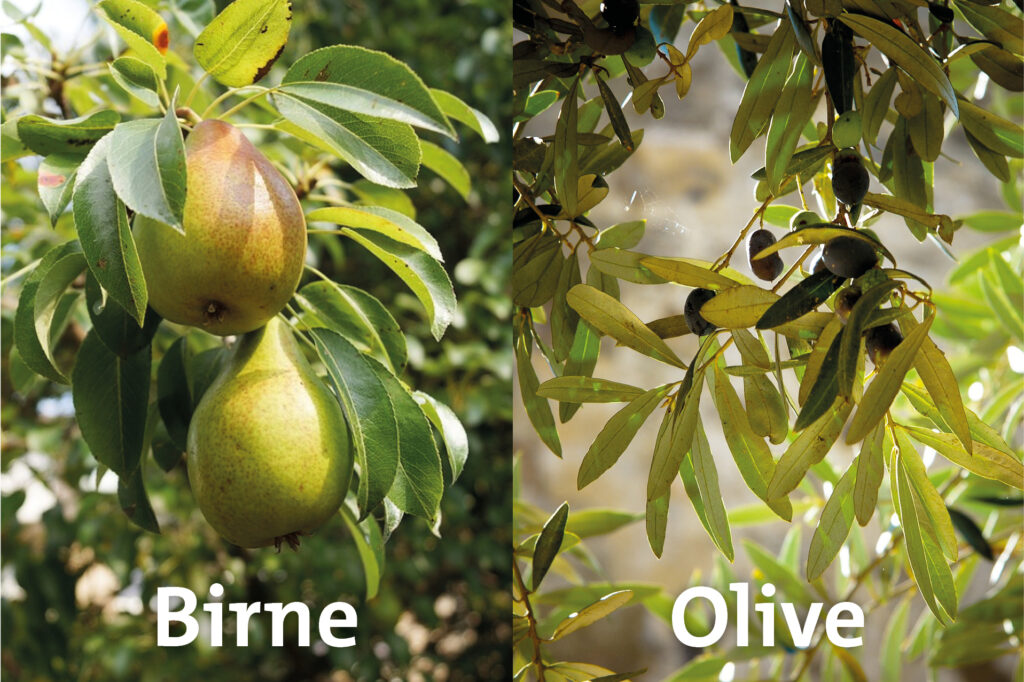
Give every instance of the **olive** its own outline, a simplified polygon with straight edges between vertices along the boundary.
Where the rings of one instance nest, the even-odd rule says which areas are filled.
[[[851,150],[845,150],[838,154],[833,165],[832,178],[832,189],[835,196],[838,200],[847,205],[853,205],[861,202],[866,194],[870,184],[869,175],[858,154]]]
[[[817,249],[812,255],[808,263],[805,264],[804,271],[811,274],[816,274],[826,269],[822,255],[822,249]]]
[[[748,242],[748,256],[751,269],[758,278],[767,281],[772,281],[781,274],[785,266],[778,252],[773,253],[761,259],[755,260],[756,255],[776,242],[774,235],[767,229],[759,229],[749,235]]]
[[[800,211],[791,218],[790,225],[790,230],[796,230],[807,226],[824,222],[815,212],[809,211]]]
[[[856,111],[846,111],[838,117],[833,126],[832,135],[832,141],[837,148],[850,148],[855,147],[860,143],[862,131],[861,115]]]
[[[860,298],[862,293],[859,287],[852,285],[839,291],[835,300],[835,310],[844,324],[848,319],[853,307]]]
[[[857,278],[877,265],[878,257],[874,247],[867,241],[853,237],[840,236],[832,239],[824,247],[822,254],[822,260],[826,268],[836,276],[847,278]]]
[[[884,363],[890,354],[903,339],[901,332],[894,322],[889,324],[870,328],[865,334],[865,346],[868,355],[876,367]]]
[[[620,35],[636,24],[639,14],[639,0],[605,0],[600,7],[602,16],[608,23],[613,32]]]
[[[716,292],[707,289],[697,288],[692,291],[688,296],[684,305],[684,320],[692,332],[700,337],[709,334],[717,328],[700,315],[700,311],[703,305],[715,296]]]

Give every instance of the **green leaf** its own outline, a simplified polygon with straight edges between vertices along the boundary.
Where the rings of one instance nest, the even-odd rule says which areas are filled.
[[[889,105],[897,80],[897,73],[896,68],[890,67],[876,80],[870,91],[866,94],[861,112],[862,116],[862,137],[868,144],[875,145],[881,124],[889,110]]]
[[[806,576],[808,581],[813,581],[819,578],[835,558],[846,539],[854,518],[854,501],[851,495],[857,471],[859,458],[855,460],[836,485],[821,511],[820,517],[809,547],[806,566]]]
[[[448,464],[452,482],[460,476],[469,453],[468,437],[464,427],[453,410],[442,402],[423,392],[417,391],[412,394],[427,418],[441,434],[448,457]]]
[[[583,318],[603,333],[631,348],[665,363],[682,368],[686,366],[675,353],[630,310],[613,297],[589,285],[581,284],[573,287],[567,294],[567,302]]]
[[[167,78],[165,53],[169,44],[169,36],[166,23],[157,13],[148,6],[136,0],[103,0],[96,5],[101,16],[111,25],[132,51],[135,56],[152,68],[161,81]]]
[[[646,219],[623,222],[601,230],[595,242],[595,248],[599,250],[609,248],[630,249],[636,246],[645,234]],[[591,257],[597,252],[591,252]]]
[[[767,443],[755,435],[749,426],[744,409],[727,376],[717,363],[714,370],[712,393],[719,413],[726,441],[745,483],[752,492],[767,503],[774,512],[782,518],[788,520],[792,518],[792,506],[787,498],[769,498],[767,494],[768,483],[774,475],[775,463]]]
[[[897,429],[896,434],[896,446],[899,451],[900,462],[904,469],[915,496],[920,506],[919,514],[935,532],[935,538],[944,555],[952,562],[958,558],[958,546],[952,522],[943,499],[928,477],[924,464],[905,431]]]
[[[903,599],[892,615],[884,633],[881,656],[881,669],[882,675],[879,679],[883,682],[901,682],[902,663],[904,659],[903,645],[906,635],[906,623],[910,599]]]
[[[455,133],[447,119],[422,81],[408,66],[385,53],[351,45],[335,45],[316,50],[301,57],[289,68],[278,91],[294,97],[377,118],[393,120],[434,131],[455,139]]]
[[[388,310],[373,296],[360,289],[330,281],[314,281],[304,287],[294,295],[300,306],[316,319],[309,326],[324,326],[342,335],[362,352],[366,352],[397,374],[404,369],[407,357],[406,341],[398,324]]]
[[[643,389],[613,381],[583,376],[561,376],[546,381],[539,386],[536,392],[539,397],[554,399],[559,401],[581,403],[628,402],[644,394]]]
[[[179,453],[187,450],[187,432],[196,403],[193,399],[187,375],[190,355],[185,336],[177,338],[164,354],[157,371],[157,407],[171,441]]]
[[[822,460],[837,440],[852,409],[852,405],[838,400],[831,409],[803,430],[777,462],[774,471],[767,488],[767,494],[769,498],[783,497],[798,486],[809,469]]]
[[[810,312],[827,299],[838,289],[845,280],[840,277],[835,276],[826,269],[816,274],[812,274],[789,290],[763,313],[756,323],[757,329],[770,329],[797,319]]]
[[[978,526],[971,517],[958,510],[951,507],[947,507],[950,518],[957,532],[977,553],[990,561],[994,561],[994,554],[991,546]]]
[[[957,380],[944,354],[928,336],[922,342],[921,349],[914,361],[914,366],[925,387],[938,409],[943,420],[960,440],[969,455],[972,449],[972,439],[967,416],[962,400]],[[908,316],[903,320],[907,328],[912,331],[917,325],[912,316]]]
[[[90,115],[64,120],[56,120],[34,115],[26,115],[15,120],[18,137],[22,144],[33,152],[45,156],[53,154],[85,154],[120,121],[120,116],[116,111],[107,109]]]
[[[347,505],[341,505],[340,514],[354,540],[364,572],[367,600],[373,599],[377,595],[384,566],[385,559],[381,534],[376,522],[371,518],[364,519],[361,523],[357,522],[356,516]]]
[[[94,330],[111,352],[123,358],[134,354],[150,344],[162,319],[152,308],[147,308],[142,328],[127,311],[111,298],[105,297],[95,277],[89,272],[85,285],[86,299],[88,314]]]
[[[666,280],[689,286],[710,289],[718,291],[735,287],[740,283],[711,269],[711,264],[684,258],[667,258],[644,256],[639,263],[656,275]]]
[[[442,254],[435,238],[422,226],[402,213],[379,206],[338,206],[315,209],[306,215],[308,222],[329,222],[362,231],[371,231],[380,233],[393,240],[411,246],[427,253],[436,260],[443,262]]]
[[[625,149],[632,151],[634,147],[632,136],[628,123],[613,93],[604,80],[595,73],[595,78],[598,84],[600,93],[613,128],[620,142]]]
[[[740,158],[750,145],[765,129],[781,95],[796,45],[791,22],[780,22],[774,33],[764,53],[759,60],[745,87],[733,124],[730,135],[730,157],[734,163]]]
[[[287,120],[274,124],[280,129],[296,137],[344,160],[368,180],[387,187],[406,188],[415,186],[421,158],[421,149],[413,128],[407,124],[348,112],[328,105],[278,92],[273,95],[274,105]]]
[[[1018,158],[1024,157],[1024,131],[1019,125],[995,115],[981,108],[965,99],[960,98],[961,112],[961,124],[967,131],[987,147],[998,154]]]
[[[366,248],[400,277],[418,298],[426,310],[434,338],[439,340],[454,317],[456,301],[451,281],[442,266],[428,254],[378,233],[343,228],[342,232]]]
[[[581,538],[586,538],[610,533],[641,519],[643,515],[623,511],[615,509],[587,509],[571,513],[568,519],[565,530]]]
[[[556,123],[553,155],[555,192],[566,214],[570,216],[577,216],[577,183],[580,175],[577,138],[577,123],[578,117],[577,94],[579,86],[579,78],[575,78],[572,86],[566,94]]]
[[[56,365],[52,352],[55,341],[53,325],[56,311],[63,293],[85,268],[85,262],[78,242],[71,241],[53,248],[47,252],[22,284],[14,319],[14,341],[22,361],[32,371],[52,381],[65,384],[69,381]]]
[[[288,39],[292,18],[292,3],[288,0],[235,0],[214,18],[196,39],[193,51],[197,62],[221,84],[231,87],[239,87],[249,85],[261,79],[270,69],[283,50]]]
[[[658,284],[665,283],[664,279],[652,273],[648,268],[640,263],[647,258],[644,254],[612,247],[595,250],[590,253],[590,260],[592,265],[603,273],[624,281],[643,284]]]
[[[999,481],[1015,488],[1024,490],[1024,466],[1018,458],[977,441],[973,442],[973,451],[970,455],[963,447],[958,438],[952,435],[900,424],[899,428],[924,445],[931,447],[948,460],[978,476]]]
[[[803,52],[797,54],[792,73],[788,78],[782,90],[768,130],[765,153],[766,178],[770,189],[776,192],[780,189],[785,176],[785,172],[796,149],[803,130],[817,107],[818,97],[812,97],[812,79],[814,66]]]
[[[956,593],[949,566],[942,557],[935,531],[929,524],[919,501],[915,497],[900,450],[895,448],[891,469],[892,493],[894,504],[905,536],[907,553],[919,591],[932,612],[943,625],[949,624],[955,616],[956,606]]]
[[[126,56],[115,59],[110,65],[110,73],[115,82],[131,95],[137,98],[152,109],[158,108],[160,103],[158,94],[159,84],[156,74],[151,66],[145,62],[135,57]]]
[[[1024,31],[1021,30],[1020,17],[995,6],[985,6],[980,3],[957,2],[956,7],[963,15],[967,22],[989,39],[1000,44],[1003,48],[1019,55],[1024,55]]]
[[[83,160],[83,156],[72,154],[51,154],[41,161],[38,171],[37,184],[40,197],[47,210],[51,225],[55,225],[57,220],[71,200],[76,172]]]
[[[358,493],[360,515],[364,517],[381,503],[391,490],[399,464],[400,437],[395,410],[386,387],[368,358],[342,336],[326,329],[312,329],[310,333],[315,343],[318,354],[324,364],[333,383],[346,416],[355,447],[359,478]]]
[[[822,358],[820,365],[812,369],[810,360],[801,385],[801,394],[805,384],[814,381],[808,391],[802,408],[793,426],[794,431],[802,431],[820,419],[836,402],[838,395],[838,386],[837,371],[840,357],[839,353],[842,337],[845,333],[845,329],[838,327],[838,334],[830,342],[824,355],[819,355],[817,346],[812,353],[812,361]],[[818,347],[824,346],[825,341],[819,340]]]
[[[561,446],[551,410],[547,401],[537,395],[539,382],[531,361],[533,341],[524,315],[517,315],[514,325],[514,343],[517,374],[521,395],[528,417],[541,439],[557,456],[561,457]]]
[[[657,558],[661,558],[663,551],[666,534],[670,497],[669,491],[659,497],[647,500],[646,509],[646,529],[649,545]]]
[[[879,422],[888,410],[900,388],[904,377],[914,361],[934,319],[934,314],[914,329],[892,352],[876,376],[867,387],[847,432],[846,441],[849,445],[858,442]]]
[[[690,389],[684,394],[680,392],[676,397],[676,401],[682,401],[681,406],[673,409],[673,417],[670,430],[663,435],[667,440],[664,447],[656,447],[651,463],[647,485],[647,497],[648,503],[667,494],[693,441],[699,418],[699,404],[704,382],[704,374],[698,370],[694,376]]]
[[[150,381],[151,352],[148,346],[134,355],[122,359],[110,351],[95,332],[90,332],[81,345],[72,374],[72,396],[78,423],[84,440],[97,460],[120,476],[127,476],[137,469],[142,452],[146,424]]]
[[[841,337],[837,368],[838,394],[845,398],[852,398],[854,383],[859,367],[858,362],[863,332],[866,330],[869,317],[889,298],[891,292],[901,286],[899,281],[888,279],[862,292],[851,310]]]
[[[731,562],[735,559],[728,516],[720,489],[717,470],[712,452],[702,425],[698,423],[690,450],[690,457],[681,463],[680,472],[685,484],[688,477],[683,470],[691,471],[700,501],[704,509],[705,527],[714,543]],[[696,507],[696,501],[687,486],[688,494]]]
[[[581,283],[581,276],[578,258],[571,256],[563,261],[554,293],[549,318],[549,326],[550,330],[553,356],[556,362],[561,363],[567,359],[570,353],[576,329],[579,323],[579,315],[569,307],[565,299],[568,290],[577,284]]]
[[[183,232],[183,212],[185,203],[187,175],[184,142],[172,108],[163,119],[142,119],[119,124],[109,136],[107,163],[114,188],[119,198],[135,212],[176,227]]]
[[[556,641],[574,632],[590,625],[604,618],[631,601],[633,597],[633,592],[628,590],[609,593],[596,602],[584,608],[578,612],[573,613],[559,623],[551,637],[550,641]]]
[[[515,305],[529,308],[541,306],[553,297],[560,283],[565,260],[562,254],[560,241],[551,231],[545,230],[513,246],[513,270],[511,280],[512,300]]]
[[[552,515],[545,524],[535,547],[532,559],[532,591],[537,591],[553,562],[561,546],[569,513],[568,503],[563,503]]]
[[[141,326],[143,322],[148,299],[146,284],[124,205],[116,195],[108,166],[110,151],[110,136],[95,145],[78,170],[73,197],[73,208],[76,227],[90,270],[108,294],[132,315]]]
[[[616,463],[635,436],[639,429],[669,391],[671,385],[667,384],[650,390],[632,401],[616,413],[601,429],[581,463],[577,479],[577,488],[581,489],[590,484]]]
[[[382,365],[373,359],[366,360],[383,385],[390,399],[398,429],[398,458],[394,479],[387,496],[402,512],[426,519],[430,527],[434,526],[440,512],[439,507],[443,490],[443,477],[440,456],[430,425],[419,405],[398,379]]]
[[[422,164],[442,178],[457,191],[464,200],[468,200],[472,188],[469,172],[456,157],[441,147],[425,140],[420,140],[422,155]]]
[[[859,35],[867,40],[911,76],[914,81],[935,95],[943,99],[958,118],[959,112],[956,94],[946,75],[933,57],[925,50],[920,47],[907,35],[892,25],[871,17],[858,14],[842,13],[838,19],[850,27]]]
[[[443,113],[449,118],[460,122],[466,125],[479,135],[486,143],[494,143],[501,139],[497,129],[487,116],[481,112],[467,105],[460,99],[448,92],[437,89],[430,89],[431,95]]]
[[[764,574],[766,581],[775,585],[788,597],[795,603],[806,606],[811,604],[815,599],[805,582],[800,579],[792,570],[751,540],[744,540],[744,546],[753,564]]]
[[[140,464],[129,474],[119,476],[117,494],[119,503],[126,516],[136,525],[144,530],[155,533],[160,533],[159,525],[150,503],[145,487],[143,477],[144,466]]]
[[[875,511],[878,495],[878,491],[884,475],[884,458],[883,445],[885,433],[883,422],[879,422],[868,434],[862,443],[861,449],[857,459],[858,463],[853,492],[853,504],[858,522],[862,527],[867,525]]]
[[[908,130],[914,149],[923,160],[933,163],[939,156],[944,138],[943,111],[940,101],[936,98],[922,93],[922,107],[919,113],[908,120]],[[961,104],[961,116],[963,116],[963,104]]]

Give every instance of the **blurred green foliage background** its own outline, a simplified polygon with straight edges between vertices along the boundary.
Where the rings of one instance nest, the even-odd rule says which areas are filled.
[[[462,477],[445,492],[440,539],[421,520],[407,519],[390,538],[380,595],[366,604],[360,560],[340,518],[331,522],[294,552],[241,551],[219,538],[196,510],[183,465],[167,473],[147,461],[146,484],[163,530],[160,536],[138,530],[121,512],[115,495],[96,483],[97,463],[79,436],[67,387],[36,378],[9,352],[19,279],[10,276],[74,233],[68,213],[51,230],[36,191],[36,173],[31,163],[8,162],[3,165],[2,422],[2,675],[10,680],[454,680],[507,679],[511,643],[508,551],[511,529],[511,306],[504,291],[512,261],[507,242],[510,148],[504,141],[489,145],[463,127],[461,141],[446,147],[466,165],[474,182],[469,204],[427,170],[421,173],[421,186],[409,192],[418,217],[437,237],[454,281],[460,307],[456,321],[440,343],[433,342],[417,302],[391,273],[354,251],[352,260],[335,237],[310,240],[320,268],[339,281],[371,291],[395,314],[410,343],[409,383],[452,406],[469,432],[470,456]],[[502,133],[511,128],[511,89],[509,4],[500,0],[394,0],[387,2],[321,0],[294,4],[290,43],[265,82],[275,83],[280,70],[311,49],[342,42],[385,51],[406,63],[430,86],[450,91],[491,118]],[[248,648],[237,648],[228,618],[224,648],[209,648],[205,633],[192,645],[171,650],[156,647],[156,587],[172,585],[192,588],[202,604],[213,581],[225,585],[224,602],[307,602],[314,619],[328,602],[348,601],[358,610],[357,646],[349,649],[299,648],[294,631],[286,634],[284,647],[270,647],[269,618],[254,619]],[[44,76],[12,69],[3,71],[3,114],[57,113]],[[191,39],[180,25],[180,16],[202,17],[214,11],[211,0],[148,1],[169,20],[173,49],[190,61]],[[87,73],[63,83],[74,116],[98,93],[117,104],[125,98],[106,76]],[[60,340],[56,355],[73,356],[85,333],[80,323],[73,322]],[[39,21],[58,6],[69,20],[86,12],[86,2],[43,0]],[[46,50],[22,31],[22,46],[4,34],[4,45],[47,60]],[[103,38],[80,57],[85,63],[109,60],[111,42]],[[259,145],[269,157],[288,160],[289,150],[270,139]],[[154,366],[176,335],[163,329],[155,342]],[[91,14],[86,25],[74,27],[84,41],[101,28]],[[70,46],[54,40],[58,53]]]

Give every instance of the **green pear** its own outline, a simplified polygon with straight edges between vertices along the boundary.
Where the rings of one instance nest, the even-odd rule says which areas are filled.
[[[198,506],[211,526],[226,539],[241,547],[279,546],[285,540],[295,548],[299,536],[310,533],[337,512],[347,492],[353,468],[352,447],[347,424],[336,399],[315,374],[303,356],[288,325],[276,316],[263,328],[243,336],[233,350],[224,368],[203,396],[191,419],[187,440],[188,475]]]
[[[282,309],[294,293],[301,275],[306,248],[306,226],[301,206],[290,184],[236,127],[220,120],[205,120],[197,124],[186,140],[187,178],[188,187],[184,211],[184,233],[164,223],[139,215],[134,221],[134,237],[148,289],[150,305],[166,320],[204,329],[218,335],[240,334],[259,328]]]

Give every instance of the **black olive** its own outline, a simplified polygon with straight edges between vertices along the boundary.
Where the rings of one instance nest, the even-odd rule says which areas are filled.
[[[618,35],[622,35],[637,22],[639,14],[639,5],[638,0],[605,0],[601,5],[601,15],[608,23],[612,31]]]
[[[704,304],[715,296],[716,292],[706,289],[699,288],[693,290],[688,296],[684,305],[684,319],[691,331],[698,336],[703,336],[709,334],[717,328],[700,315],[700,310]]]
[[[749,262],[752,272],[759,278],[766,281],[771,281],[778,277],[783,271],[785,266],[778,252],[769,255],[761,259],[755,260],[754,257],[763,250],[773,245],[776,241],[775,237],[769,230],[759,229],[749,235],[748,242],[748,254]]]
[[[884,363],[890,354],[904,338],[895,323],[890,323],[886,325],[871,328],[865,334],[865,346],[868,355],[876,367]]]
[[[825,267],[836,276],[847,278],[857,278],[878,264],[878,257],[874,247],[866,241],[853,237],[840,236],[832,239],[825,245],[822,255],[822,261]]]
[[[836,296],[835,303],[835,310],[844,324],[847,320],[853,307],[863,294],[858,286],[849,286],[839,291]]]
[[[832,176],[832,187],[835,197],[843,203],[849,206],[861,202],[866,194],[870,184],[870,177],[859,156],[855,153],[851,154],[841,153],[834,162]]]

